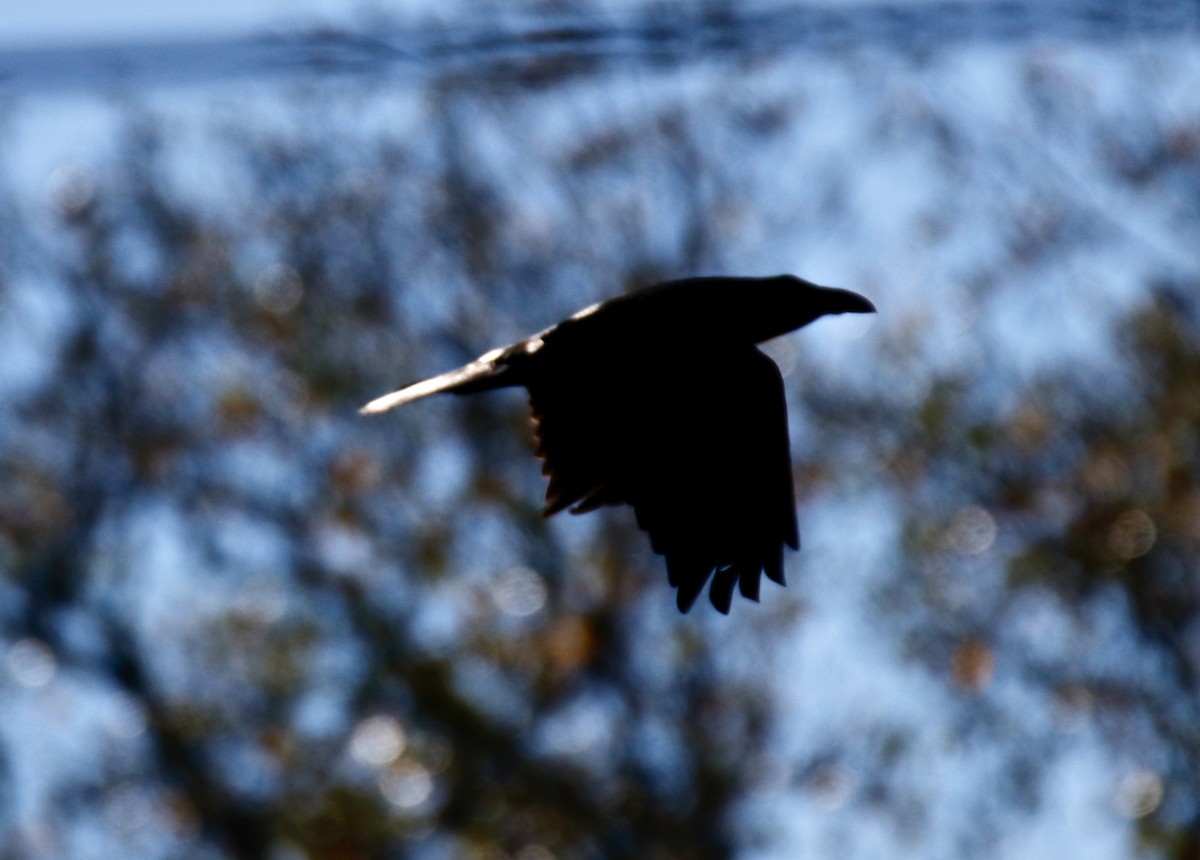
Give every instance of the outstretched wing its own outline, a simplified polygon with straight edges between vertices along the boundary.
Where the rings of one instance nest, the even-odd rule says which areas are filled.
[[[523,384],[520,370],[523,360],[540,350],[543,343],[539,334],[507,347],[494,349],[466,365],[411,384],[372,400],[360,409],[360,414],[368,415],[382,413],[401,405],[435,394],[446,392],[460,395]]]
[[[549,478],[546,515],[571,506],[576,513],[607,504],[629,503],[634,507],[639,527],[649,532],[653,550],[666,556],[669,581],[677,590],[678,608],[686,613],[711,577],[710,600],[720,612],[728,612],[735,586],[747,597],[757,601],[762,573],[783,585],[783,546],[798,547],[784,389],[777,366],[751,345],[690,356],[636,356],[580,369],[569,379],[543,379],[529,384],[543,471]]]

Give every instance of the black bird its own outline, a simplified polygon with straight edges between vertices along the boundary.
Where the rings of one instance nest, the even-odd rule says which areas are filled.
[[[783,545],[799,548],[783,380],[775,363],[755,346],[829,314],[874,312],[872,302],[850,291],[821,287],[790,275],[764,278],[708,277],[667,282],[588,307],[563,322],[515,344],[490,351],[465,366],[413,384],[368,403],[360,412],[371,415],[438,392],[462,394],[523,385],[529,392],[542,471],[548,477],[545,516],[570,508],[572,513],[583,513],[604,505],[631,504],[656,553],[665,555],[669,582],[677,589],[677,607],[686,614],[712,575],[709,599],[717,611],[728,613],[735,584],[746,598],[758,601],[761,574],[784,586]]]

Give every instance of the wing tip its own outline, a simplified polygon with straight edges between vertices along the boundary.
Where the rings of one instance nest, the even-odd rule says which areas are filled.
[[[761,569],[756,569],[751,572],[743,570],[738,578],[738,582],[739,590],[743,597],[756,603],[760,602]]]
[[[371,401],[358,409],[358,414],[365,416],[378,414],[387,410],[384,408],[379,406],[377,401]]]
[[[359,415],[374,415],[384,413],[398,406],[425,395],[420,389],[426,383],[417,383],[401,389],[387,393],[367,403],[358,410]]]
[[[668,556],[667,562],[669,584],[677,589],[676,602],[680,613],[687,614],[707,585],[709,601],[714,608],[723,615],[730,614],[735,588],[744,598],[760,604],[761,578],[765,572],[767,578],[786,588],[786,580],[784,572],[783,543],[774,554],[760,563],[746,562],[722,567],[717,565],[692,566],[686,559]]]
[[[712,606],[723,615],[729,614],[732,603],[734,589],[738,579],[738,568],[726,568],[717,570],[709,590],[709,600]]]
[[[667,554],[668,582],[677,588],[676,601],[678,610],[683,614],[687,614],[703,591],[711,574],[712,566],[705,564],[703,566],[695,565],[693,559],[673,554]]]

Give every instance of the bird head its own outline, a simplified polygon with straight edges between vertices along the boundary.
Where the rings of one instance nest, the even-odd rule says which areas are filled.
[[[725,301],[721,301],[724,328],[729,331],[737,331],[742,338],[757,344],[802,327],[825,315],[848,313],[874,313],[876,308],[869,300],[849,290],[819,286],[793,275],[781,275],[773,277],[727,281]]]
[[[761,342],[802,327],[825,315],[848,313],[874,313],[876,309],[868,299],[849,290],[820,286],[793,275],[783,275],[763,280],[762,312],[747,322],[752,328],[750,333],[755,342]]]

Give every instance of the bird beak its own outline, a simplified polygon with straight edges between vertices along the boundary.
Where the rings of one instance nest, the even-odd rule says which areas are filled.
[[[849,290],[834,288],[824,288],[826,309],[825,313],[829,314],[852,313],[875,313],[876,309],[873,303],[864,297]]]

